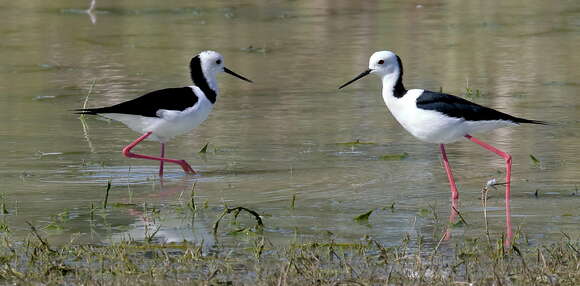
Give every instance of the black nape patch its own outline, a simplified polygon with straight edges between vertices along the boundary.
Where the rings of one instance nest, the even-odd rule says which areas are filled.
[[[210,88],[208,82],[203,73],[200,56],[198,55],[191,59],[190,66],[190,71],[192,80],[196,86],[200,88],[211,103],[213,104],[216,102],[217,96],[216,92]]]
[[[115,113],[137,115],[148,117],[157,117],[157,111],[161,109],[182,111],[195,105],[198,101],[198,97],[190,87],[183,87],[179,88],[171,88],[154,91],[132,100],[108,107],[89,109],[79,109],[77,113],[84,114]]]
[[[397,61],[398,64],[400,69],[400,73],[396,83],[394,87],[394,89],[393,93],[396,98],[400,98],[404,96],[407,92],[403,84],[402,77],[403,79],[403,65],[401,59],[398,55],[396,55]]]

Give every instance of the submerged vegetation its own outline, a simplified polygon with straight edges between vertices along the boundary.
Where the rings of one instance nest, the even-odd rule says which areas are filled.
[[[105,214],[116,208],[129,208],[143,217],[144,237],[136,239],[131,236],[105,243],[82,242],[81,234],[72,235],[68,242],[52,242],[45,235],[70,223],[70,213],[66,210],[51,217],[49,224],[42,227],[27,222],[29,235],[15,235],[6,227],[5,231],[0,230],[0,283],[7,284],[125,284],[130,285],[145,284],[246,285],[528,285],[578,285],[580,281],[580,239],[563,234],[560,240],[549,244],[533,245],[519,229],[516,233],[513,246],[506,244],[503,237],[493,238],[487,228],[487,190],[499,184],[491,179],[482,190],[482,206],[486,223],[485,235],[479,237],[453,238],[447,237],[448,229],[469,225],[457,209],[458,221],[454,223],[440,222],[434,205],[418,210],[418,217],[433,217],[437,235],[444,233],[440,240],[407,235],[398,242],[390,244],[367,235],[353,240],[341,240],[331,236],[303,241],[297,236],[282,243],[270,242],[264,215],[248,207],[224,205],[222,212],[215,216],[210,241],[194,239],[168,242],[158,239],[162,219],[157,208],[144,204],[141,212],[138,204],[107,203],[111,184],[107,184],[102,204],[91,204],[89,211],[90,223],[94,223],[95,215]],[[174,207],[180,209],[184,217],[193,219],[198,215],[208,215],[207,206],[199,207],[196,202],[196,185],[194,182],[189,195],[181,194]],[[372,209],[353,218],[357,224],[370,225],[369,218],[377,211],[397,211],[394,202],[388,206]],[[288,208],[295,209],[296,198],[294,194]],[[6,202],[4,195],[0,201]]]
[[[273,245],[262,236],[255,237],[248,248],[231,248],[215,245],[210,248],[188,241],[167,244],[127,241],[104,245],[89,245],[77,244],[74,240],[60,247],[51,246],[31,225],[32,235],[23,241],[13,241],[8,235],[2,238],[0,254],[0,280],[4,283],[31,284],[126,284],[197,283],[207,285],[373,285],[377,284],[402,285],[459,285],[463,284],[486,285],[578,285],[580,281],[580,243],[565,236],[561,241],[548,245],[533,247],[514,246],[506,250],[501,240],[491,243],[477,239],[463,241],[453,246],[442,244],[434,248],[424,244],[421,238],[413,240],[406,236],[397,246],[386,247],[379,242],[367,237],[355,243],[341,243],[333,241],[297,243],[279,247]]]

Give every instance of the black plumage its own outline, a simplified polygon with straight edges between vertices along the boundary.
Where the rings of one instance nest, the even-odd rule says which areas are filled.
[[[515,117],[505,113],[486,107],[482,106],[459,97],[443,93],[429,91],[425,90],[416,100],[417,107],[421,109],[437,111],[442,113],[449,117],[460,118],[470,121],[478,121],[501,120],[510,121],[516,123],[546,124],[545,122]]]
[[[89,114],[94,115],[102,113],[115,113],[137,115],[148,117],[158,117],[157,113],[159,109],[182,111],[195,105],[198,101],[198,97],[190,87],[182,87],[178,88],[170,88],[154,91],[137,98],[108,107],[85,109],[78,109],[76,114]]]
[[[396,98],[400,98],[404,96],[407,92],[403,84],[403,79],[402,81],[403,75],[403,66],[401,58],[397,55],[396,57],[397,61],[400,71],[399,76],[397,80],[393,90],[393,94]]]

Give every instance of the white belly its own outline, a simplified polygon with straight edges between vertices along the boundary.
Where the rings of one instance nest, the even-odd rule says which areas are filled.
[[[153,133],[148,139],[162,142],[166,142],[174,137],[185,133],[193,129],[206,120],[214,105],[202,95],[194,106],[182,111],[170,110],[159,110],[156,114],[160,117],[147,117],[136,115],[112,113],[107,113],[101,114],[102,116],[122,122],[131,129],[141,134],[152,131]]]
[[[159,141],[165,142],[178,135],[188,132],[198,126],[207,119],[213,107],[210,101],[204,98],[194,106],[183,111],[170,111],[166,110],[160,111],[157,113],[162,116],[158,123],[151,127],[148,131],[152,131],[154,135],[160,139]]]

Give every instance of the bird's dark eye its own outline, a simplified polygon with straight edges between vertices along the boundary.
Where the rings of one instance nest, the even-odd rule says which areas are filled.
[[[221,64],[221,60],[218,59],[216,62],[216,64],[220,65]]]
[[[378,63],[379,64],[381,65],[384,64],[384,60],[379,60]]]

